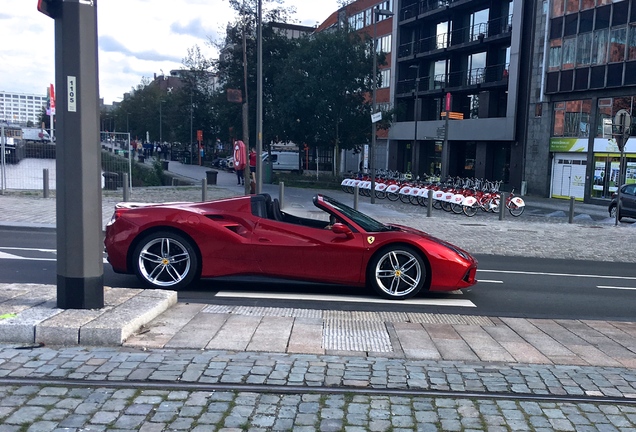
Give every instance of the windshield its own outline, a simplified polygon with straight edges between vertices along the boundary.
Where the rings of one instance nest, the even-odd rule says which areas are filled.
[[[389,231],[391,228],[376,220],[332,198],[322,195],[323,201],[327,203],[349,218],[362,228],[367,232],[372,232]]]

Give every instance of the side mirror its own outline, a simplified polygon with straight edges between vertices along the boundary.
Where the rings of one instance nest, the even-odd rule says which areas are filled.
[[[344,224],[340,223],[336,223],[331,227],[331,231],[336,234],[345,234],[347,238],[352,238],[354,237],[352,232],[348,226]]]

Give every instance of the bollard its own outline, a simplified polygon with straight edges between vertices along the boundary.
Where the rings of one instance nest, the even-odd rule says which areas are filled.
[[[354,209],[357,210],[358,210],[359,194],[359,187],[357,184],[354,189]]]
[[[207,178],[203,178],[205,179],[202,179],[202,202],[206,202],[207,200]]]
[[[45,168],[44,170],[43,168],[43,197],[48,199],[49,195],[49,170]]]
[[[123,173],[123,200],[124,202],[128,202],[130,199],[129,186],[128,175],[127,173]]]
[[[499,212],[499,219],[500,221],[504,220],[504,216],[506,208],[506,195],[504,192],[500,192]]]
[[[432,216],[433,202],[433,190],[428,190],[427,205],[427,217],[431,217]]]
[[[572,224],[574,219],[574,212],[575,202],[575,198],[576,197],[572,196],[570,198],[569,214],[569,218],[568,220],[570,224]]]
[[[280,208],[282,209],[284,206],[284,182],[280,182],[279,185],[279,200]]]

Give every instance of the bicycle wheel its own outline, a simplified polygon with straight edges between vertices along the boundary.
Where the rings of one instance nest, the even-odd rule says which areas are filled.
[[[463,206],[460,204],[455,203],[451,203],[451,211],[456,214],[461,214],[463,211]]]
[[[414,205],[418,205],[418,196],[416,195],[410,195],[409,198],[409,202]]]
[[[375,193],[375,197],[379,199],[384,199],[386,197],[386,193],[384,191],[376,190]]]
[[[426,207],[428,202],[426,197],[420,195],[420,196],[417,197],[418,204],[421,206]]]
[[[462,206],[463,213],[467,216],[470,217],[474,216],[476,214],[479,207],[480,206],[476,203],[472,204],[474,205],[468,206]]]
[[[432,207],[439,210],[443,208],[442,205],[442,201],[438,200],[433,200],[433,202]]]
[[[399,197],[400,201],[404,203],[409,203],[410,201],[410,195],[402,194],[400,194]]]
[[[387,192],[386,196],[389,201],[397,201],[399,198],[399,194],[395,192]]]
[[[451,212],[452,211],[451,207],[451,203],[447,201],[443,201],[441,204],[443,210],[447,212]]]
[[[515,217],[518,217],[523,214],[524,210],[525,210],[525,206],[518,206],[512,202],[510,202],[508,206],[508,209],[511,215]]]

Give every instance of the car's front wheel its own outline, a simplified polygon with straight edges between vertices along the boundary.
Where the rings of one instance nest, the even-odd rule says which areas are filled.
[[[417,251],[410,247],[401,245],[386,248],[373,257],[369,264],[367,278],[370,286],[382,297],[387,299],[398,300],[410,298],[418,294],[425,284],[426,280],[427,267],[423,259]]]
[[[199,277],[199,260],[196,252],[190,240],[176,233],[165,231],[150,234],[141,240],[135,249],[133,257],[134,270],[138,278],[146,285],[153,288],[167,288],[177,290],[184,288]]]

